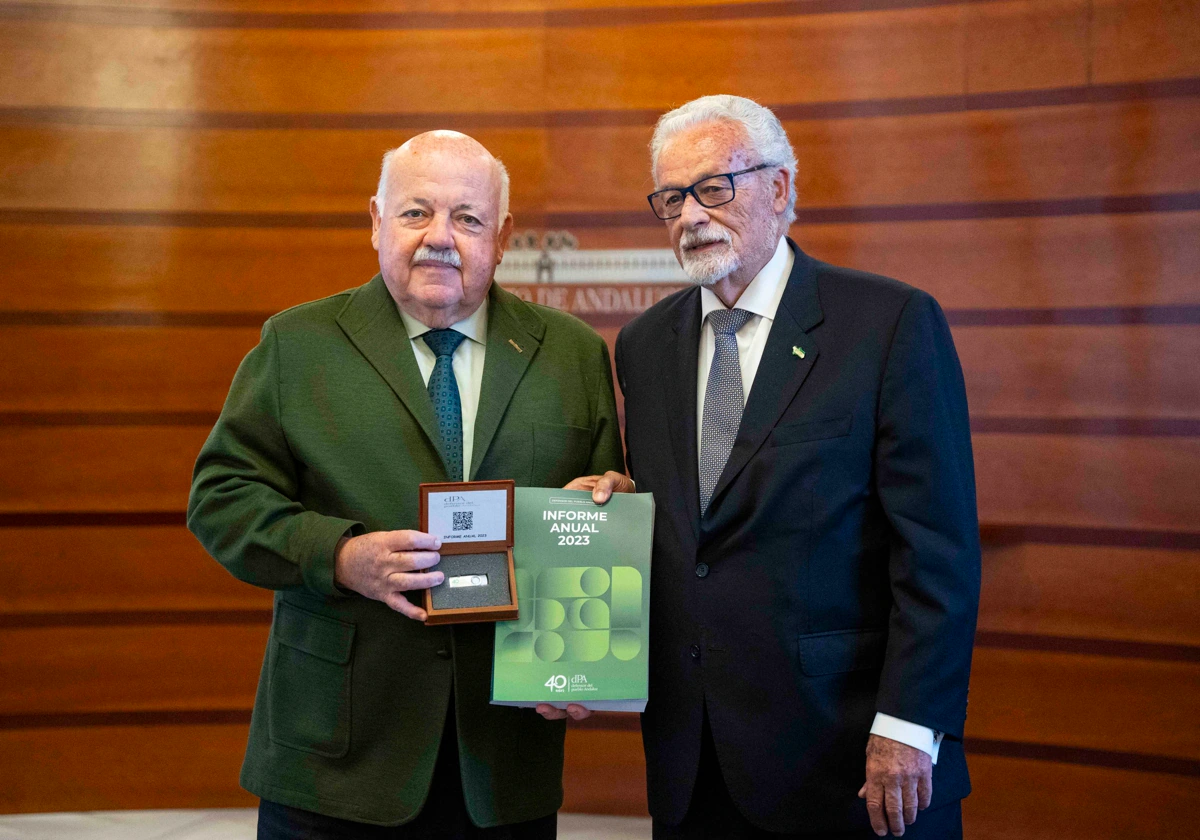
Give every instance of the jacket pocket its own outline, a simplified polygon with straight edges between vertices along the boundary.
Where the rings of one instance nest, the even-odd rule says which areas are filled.
[[[845,436],[850,433],[852,425],[852,416],[790,423],[776,427],[771,436],[771,446],[780,446]]]
[[[271,740],[281,745],[329,757],[342,757],[348,753],[350,745],[351,690],[351,663],[355,625],[307,611],[286,602],[280,602],[273,633],[274,655],[270,676],[268,696],[269,733]]]
[[[533,467],[530,486],[541,487],[561,487],[583,473],[590,459],[592,433],[590,428],[562,424],[534,423],[533,428]]]
[[[881,668],[886,650],[887,632],[884,628],[827,632],[799,636],[798,645],[801,669],[807,676],[820,676],[861,670]]]

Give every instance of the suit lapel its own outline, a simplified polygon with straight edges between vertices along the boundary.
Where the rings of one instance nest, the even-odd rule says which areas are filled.
[[[701,322],[700,288],[696,287],[680,301],[675,319],[665,337],[667,345],[664,358],[674,360],[674,364],[662,365],[664,403],[661,409],[669,414],[678,413],[678,417],[668,417],[668,426],[679,479],[683,486],[683,494],[694,536],[699,537],[699,500],[697,434],[696,417],[699,341]]]
[[[795,256],[794,263],[755,376],[731,454],[714,490],[708,511],[716,513],[719,497],[761,447],[807,377],[819,355],[819,348],[807,332],[823,319],[812,260],[788,239]]]
[[[402,319],[397,308],[380,275],[356,290],[337,319],[338,324],[350,340],[387,383],[420,426],[430,447],[440,455],[440,435],[432,405]]]
[[[473,477],[484,459],[519,383],[537,352],[545,333],[545,323],[518,298],[493,283],[489,295],[488,332],[482,385],[474,432],[473,453],[468,476]]]

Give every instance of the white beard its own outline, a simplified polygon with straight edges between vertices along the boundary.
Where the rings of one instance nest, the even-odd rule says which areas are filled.
[[[730,233],[717,225],[717,229],[722,236],[715,237],[710,234],[692,235],[689,231],[681,238],[680,257],[681,265],[685,272],[696,285],[710,286],[723,279],[740,268],[742,260],[732,246]],[[697,253],[687,247],[708,242],[724,242],[722,246],[713,251]]]

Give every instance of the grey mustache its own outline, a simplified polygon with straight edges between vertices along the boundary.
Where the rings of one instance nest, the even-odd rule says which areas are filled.
[[[731,244],[731,238],[728,233],[715,231],[703,233],[688,231],[684,233],[681,242],[681,247],[688,248],[718,242],[726,244]]]
[[[461,268],[461,257],[457,249],[436,249],[426,246],[420,246],[412,257],[411,264],[422,262],[439,262],[457,268]]]

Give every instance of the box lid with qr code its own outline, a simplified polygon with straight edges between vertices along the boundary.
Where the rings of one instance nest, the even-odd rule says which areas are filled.
[[[424,591],[424,605],[427,625],[515,620],[519,614],[512,552],[515,483],[511,480],[490,481],[427,483],[419,485],[420,500],[419,511],[421,530],[441,538],[441,561],[433,569],[444,573],[443,583]]]

